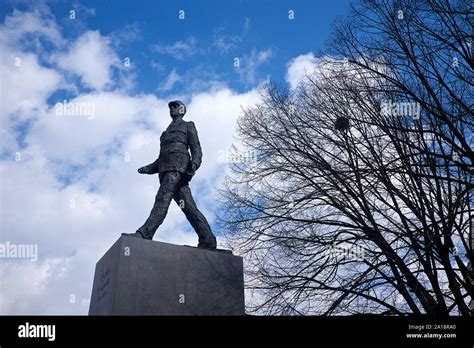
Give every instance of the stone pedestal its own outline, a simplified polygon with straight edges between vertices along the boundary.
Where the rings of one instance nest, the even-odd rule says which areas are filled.
[[[181,246],[131,237],[121,236],[99,261],[96,267],[89,311],[89,315],[245,315],[243,272],[243,259],[226,252],[212,251],[186,246]]]

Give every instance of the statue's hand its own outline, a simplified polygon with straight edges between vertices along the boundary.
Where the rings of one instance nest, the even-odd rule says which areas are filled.
[[[146,166],[142,166],[144,167],[140,167],[138,170],[139,173],[142,174],[149,174],[149,168]]]
[[[198,169],[196,164],[195,163],[191,163],[190,166],[190,168],[192,172],[196,172],[197,168]]]

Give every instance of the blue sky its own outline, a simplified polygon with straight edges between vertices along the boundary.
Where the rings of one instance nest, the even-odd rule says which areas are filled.
[[[244,107],[251,107],[260,101],[259,86],[268,79],[293,89],[318,63],[333,20],[347,12],[348,2],[343,0],[233,1],[104,1],[5,2],[0,3],[0,180],[0,242],[38,245],[38,260],[10,259],[0,262],[0,314],[87,314],[95,263],[123,232],[133,232],[144,222],[152,206],[158,186],[157,176],[138,175],[137,168],[156,160],[159,149],[159,137],[170,122],[167,101],[180,98],[188,105],[185,119],[196,123],[204,155],[203,163],[190,185],[199,207],[208,219],[216,234],[217,190],[228,173],[228,162],[222,160],[235,142],[235,124]],[[153,239],[178,244],[197,245],[197,237],[179,208],[173,202],[166,219]],[[65,100],[72,105],[93,105],[93,114],[58,115],[56,106]],[[180,10],[184,10],[185,20],[179,19]],[[294,11],[294,20],[288,18],[290,9]],[[70,18],[70,10],[75,10],[75,19]],[[131,66],[123,64],[128,56]],[[78,300],[71,303],[71,294]]]
[[[135,93],[173,93],[185,89],[189,79],[205,80],[217,78],[239,92],[254,86],[259,79],[269,76],[277,82],[284,82],[285,66],[290,59],[301,54],[322,49],[329,32],[331,23],[335,17],[347,11],[349,0],[292,0],[282,1],[260,0],[233,1],[203,0],[178,1],[172,0],[112,1],[84,1],[71,3],[66,1],[52,2],[49,7],[61,26],[65,37],[73,40],[85,30],[99,30],[102,35],[120,35],[120,46],[117,51],[122,58],[129,57],[137,75]],[[246,76],[242,77],[234,66],[235,57],[240,58],[244,69],[250,64],[257,64],[254,78]],[[14,8],[26,10],[32,6],[26,3],[7,2],[1,5],[2,21]],[[183,78],[164,91],[157,89],[174,69]],[[253,52],[268,52],[269,58],[259,64]],[[76,9],[76,21],[68,18],[70,9]],[[288,19],[290,10],[294,10],[294,20]],[[185,19],[181,20],[178,13],[184,11]],[[174,52],[172,48],[177,43],[182,43]],[[245,61],[253,57],[253,62]]]

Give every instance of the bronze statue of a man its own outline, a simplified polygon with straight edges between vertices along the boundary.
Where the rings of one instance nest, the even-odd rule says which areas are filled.
[[[160,138],[160,153],[158,159],[154,162],[137,170],[142,174],[159,174],[160,187],[156,195],[154,205],[146,222],[134,233],[124,233],[124,235],[147,239],[152,239],[157,229],[165,219],[171,200],[175,200],[198,235],[199,239],[198,248],[216,249],[216,240],[206,219],[197,207],[192,195],[188,184],[201,164],[202,158],[202,152],[196,128],[192,121],[187,122],[182,119],[187,109],[181,101],[175,100],[168,104],[172,121],[168,127],[162,134]]]

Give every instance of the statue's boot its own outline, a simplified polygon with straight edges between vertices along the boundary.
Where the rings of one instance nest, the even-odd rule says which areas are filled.
[[[216,238],[212,235],[205,238],[200,238],[198,245],[198,248],[209,249],[213,250],[216,249],[217,245]]]
[[[134,232],[136,233],[122,233],[123,236],[135,237],[138,238],[147,239],[151,240],[152,238],[149,237],[142,234],[142,232],[138,231]]]

